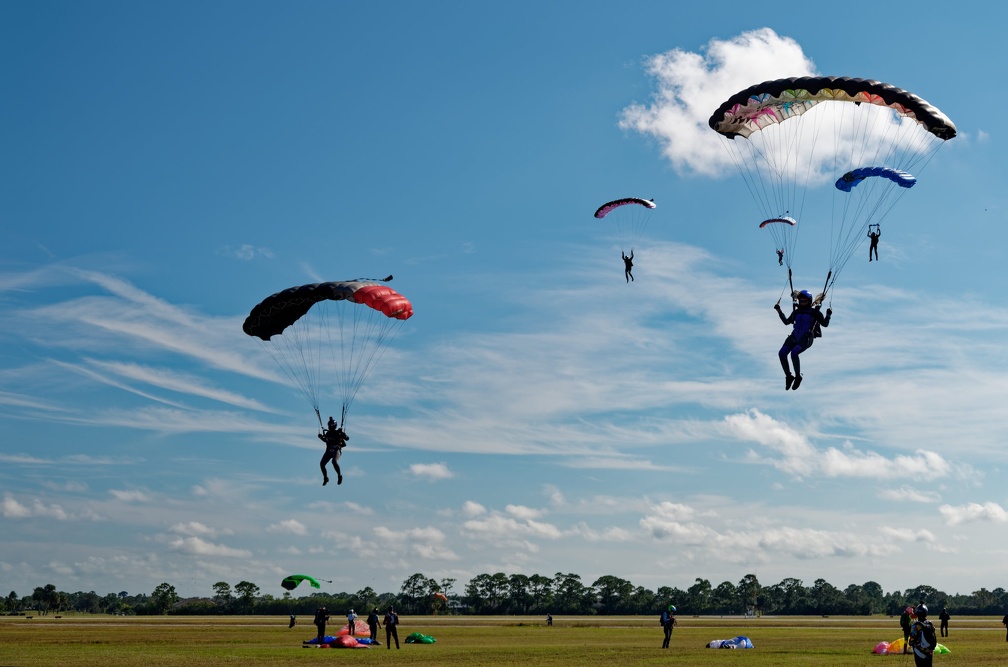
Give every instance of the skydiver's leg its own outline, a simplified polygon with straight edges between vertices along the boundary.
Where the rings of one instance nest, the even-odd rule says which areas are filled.
[[[779,351],[779,359],[782,367],[784,371],[787,376],[791,376],[791,371],[790,367],[788,363],[788,355],[792,349],[785,343]]]
[[[785,373],[785,389],[790,390],[795,377],[792,373],[787,361],[789,352],[792,348],[789,344],[789,340],[786,340],[779,352],[779,359],[782,367]]]
[[[800,362],[799,355],[805,349],[799,344],[792,349],[790,354],[794,371],[795,378],[792,387],[793,391],[797,389],[801,383],[803,378],[800,372]]]
[[[326,468],[326,464],[328,463],[331,458],[331,456],[327,450],[320,461],[320,468],[323,475],[323,486],[325,486],[329,481]]]
[[[795,375],[797,378],[800,374],[800,359],[799,357],[800,353],[804,351],[804,349],[801,345],[797,345],[791,350],[790,354]]]

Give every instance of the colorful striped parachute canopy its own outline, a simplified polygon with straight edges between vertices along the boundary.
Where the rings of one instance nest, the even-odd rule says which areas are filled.
[[[944,113],[914,93],[875,80],[827,76],[809,76],[773,80],[755,84],[728,97],[707,120],[710,128],[718,133],[756,205],[761,220],[788,218],[799,223],[803,243],[813,242],[824,256],[812,258],[815,264],[827,259],[825,293],[866,237],[866,228],[880,223],[916,180],[911,174],[919,174],[942,144],[956,136],[956,127]],[[785,238],[774,240],[792,274],[793,262],[806,260],[804,252],[798,254],[796,234],[783,229]],[[888,169],[863,174],[882,177],[856,188],[858,169]],[[850,196],[837,196],[837,187],[848,192]]]

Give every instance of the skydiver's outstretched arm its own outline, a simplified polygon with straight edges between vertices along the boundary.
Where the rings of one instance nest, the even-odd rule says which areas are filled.
[[[792,311],[791,315],[787,316],[784,315],[780,306],[780,301],[778,300],[774,307],[781,320],[783,324],[788,325],[793,323],[794,312]]]

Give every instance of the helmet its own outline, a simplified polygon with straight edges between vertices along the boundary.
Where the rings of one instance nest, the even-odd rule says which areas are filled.
[[[801,290],[796,297],[797,300],[806,299],[812,302],[813,298],[811,293],[806,290]]]
[[[928,609],[925,604],[921,603],[916,607],[915,612],[916,616],[920,619],[926,619],[928,613]]]

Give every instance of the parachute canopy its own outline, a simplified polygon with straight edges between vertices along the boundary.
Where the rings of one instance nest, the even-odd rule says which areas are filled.
[[[653,200],[631,197],[610,201],[599,207],[594,214],[595,218],[608,221],[614,223],[621,247],[624,252],[631,250],[635,247],[648,223],[651,212],[657,207]]]
[[[729,97],[712,113],[707,124],[720,136],[764,220],[791,218],[797,223],[783,240],[774,239],[778,249],[784,249],[789,272],[796,257],[797,231],[806,226],[805,240],[811,235],[828,253],[827,281],[822,291],[827,291],[855,250],[866,238],[866,228],[882,221],[909,186],[908,176],[919,173],[943,143],[957,135],[955,125],[941,111],[913,93],[879,81],[846,77],[812,76],[773,80],[755,84]],[[885,165],[891,172],[871,184],[849,189],[848,195],[840,194],[834,184],[867,165]]]
[[[627,198],[619,199],[608,202],[599,207],[593,216],[599,219],[604,218],[607,214],[623,206],[631,206],[635,205],[642,206],[648,209],[652,209],[656,208],[655,203],[651,200],[630,197],[632,198]]]
[[[320,589],[320,583],[314,578],[307,575],[296,574],[285,577],[281,582],[281,586],[287,590],[294,590],[300,583],[307,581],[313,589]]]
[[[436,599],[439,599],[443,601],[447,601],[448,598],[442,593],[438,592],[437,592],[432,596]]]
[[[771,124],[780,123],[803,114],[822,102],[846,102],[888,107],[900,115],[914,120],[935,137],[944,140],[956,137],[956,127],[947,116],[918,96],[888,84],[873,80],[845,77],[816,76],[787,78],[764,82],[750,87],[733,95],[716,110],[709,120],[710,127],[728,138],[747,137]]]
[[[412,316],[413,310],[408,300],[391,288],[376,281],[357,280],[311,284],[290,288],[269,296],[253,308],[242,327],[246,334],[268,341],[273,336],[281,333],[305,315],[315,304],[327,300],[339,301],[346,300],[365,305],[381,312],[387,317],[405,320]]]
[[[901,187],[909,188],[916,184],[916,178],[909,173],[885,167],[865,167],[849,171],[836,181],[835,185],[837,189],[848,192],[868,177],[881,177],[891,180]]]
[[[778,217],[774,218],[768,219],[760,223],[759,228],[763,229],[769,225],[777,223],[793,226],[797,225],[797,221],[792,218],[788,217]]]
[[[284,290],[267,297],[253,308],[243,324],[244,333],[260,340],[263,347],[319,414],[321,380],[332,383],[342,399],[342,420],[361,386],[403,322],[412,316],[413,308],[408,299],[384,283],[392,280],[392,275],[382,280],[362,279],[301,285]]]

